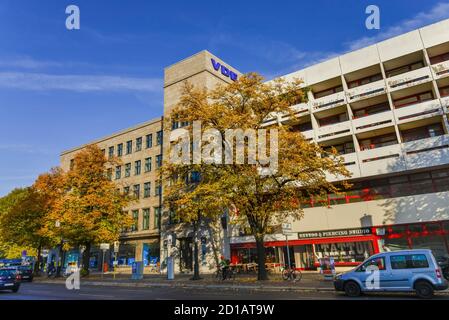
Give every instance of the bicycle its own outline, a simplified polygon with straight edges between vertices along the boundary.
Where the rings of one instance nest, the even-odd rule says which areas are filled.
[[[235,280],[235,271],[231,268],[224,269],[222,268],[218,268],[214,275],[215,279],[223,281],[228,279],[231,280]],[[224,275],[223,276],[223,271],[226,271]]]
[[[290,280],[296,282],[300,281],[302,278],[302,274],[300,270],[296,270],[295,268],[287,267],[282,267],[281,272],[282,277],[284,281]]]

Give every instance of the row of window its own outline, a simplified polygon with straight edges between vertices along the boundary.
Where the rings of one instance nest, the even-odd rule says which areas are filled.
[[[142,195],[141,192],[141,185],[139,184],[134,184],[136,185],[132,185],[132,196],[137,199],[140,199]],[[145,182],[143,185],[143,198],[147,198],[151,196],[151,182]],[[155,185],[154,196],[160,196],[162,193],[162,186],[160,182],[161,181],[155,181]],[[131,191],[131,186],[125,186],[123,190],[123,193],[129,195]]]
[[[398,75],[413,71],[422,68],[426,66],[422,58],[414,62],[390,69],[385,70],[386,78],[390,78]],[[382,80],[383,76],[379,69],[369,76],[365,76],[356,80],[348,81],[348,88],[351,89],[377,81]],[[330,95],[343,90],[343,86],[340,84],[327,89],[318,91],[319,92],[314,92],[315,99]],[[449,52],[445,52],[447,53],[440,54],[436,56],[430,57],[430,64],[432,65],[443,62],[449,60]]]
[[[143,230],[149,230],[150,228],[150,223],[151,209],[149,208],[145,208],[140,211],[142,211],[142,224],[140,228],[139,227],[139,212],[140,210],[132,210],[131,213],[133,219],[133,223],[129,230],[131,232],[133,232]],[[161,227],[160,226],[161,208],[159,207],[153,207],[153,229],[157,229]]]
[[[395,176],[390,178],[372,179],[354,183],[351,188],[340,194],[330,194],[319,196],[312,196],[307,200],[303,202],[303,208],[328,206],[366,201],[392,198],[430,193],[449,191],[449,169],[445,169],[412,174]]]
[[[444,130],[441,123],[436,123],[424,126],[407,130],[400,131],[403,143],[433,137],[439,136],[444,134]],[[363,139],[358,140],[361,151],[368,150],[391,145],[398,144],[398,140],[395,131],[390,133],[374,137]],[[324,146],[323,149],[329,152],[331,151],[332,147],[336,149],[339,154],[347,154],[355,152],[355,149],[353,141],[349,141],[347,142],[331,146]]]
[[[116,146],[116,154],[118,158],[124,155],[124,151],[126,155],[133,153],[133,145],[135,148],[134,151],[137,152],[142,150],[143,146],[143,137],[137,137],[134,146],[132,140],[127,141],[125,145],[121,143]],[[153,145],[153,134],[149,134],[145,136],[145,148],[150,149]],[[163,132],[159,130],[156,134],[156,145],[161,145],[163,140]],[[111,159],[115,154],[115,146],[110,146],[108,149],[108,155]],[[103,153],[107,152],[103,148]],[[125,151],[124,147],[126,148]]]
[[[124,166],[120,165],[116,166],[115,169],[115,180],[118,180],[122,178],[122,167],[124,167],[124,177],[126,178],[131,176],[132,164],[127,162]],[[134,162],[134,175],[136,176],[141,174],[142,170],[142,160],[138,160]],[[152,169],[152,157],[147,157],[144,161],[144,172],[146,173],[151,171]],[[155,160],[156,164],[156,168],[160,168],[162,165],[162,155],[157,155]],[[109,169],[108,170],[108,177],[111,181],[112,179],[112,168],[111,168]]]

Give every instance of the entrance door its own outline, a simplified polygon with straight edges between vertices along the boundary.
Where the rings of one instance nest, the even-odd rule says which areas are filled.
[[[308,244],[307,245],[303,245],[295,246],[295,254],[296,266],[300,268],[303,268],[307,270],[313,270],[316,268],[314,264],[313,244]]]
[[[184,239],[179,239],[180,241],[180,266],[181,272],[184,271],[192,271],[193,269],[193,239],[191,238],[182,238]]]

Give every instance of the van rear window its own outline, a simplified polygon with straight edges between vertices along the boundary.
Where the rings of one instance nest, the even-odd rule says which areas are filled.
[[[403,255],[391,256],[390,259],[392,269],[407,269],[424,268],[428,268],[429,264],[427,258],[424,254],[414,254],[412,255]]]

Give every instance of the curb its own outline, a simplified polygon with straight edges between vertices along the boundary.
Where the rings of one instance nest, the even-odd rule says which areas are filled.
[[[336,291],[332,288],[302,287],[268,286],[260,285],[227,285],[205,284],[170,283],[155,283],[133,282],[110,282],[92,281],[86,280],[88,281],[82,281],[82,284],[90,286],[120,287],[152,288],[190,288],[213,289],[236,290],[270,291],[287,291],[310,292],[333,292]],[[64,284],[64,281],[38,280],[35,283],[54,284]]]

